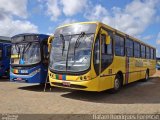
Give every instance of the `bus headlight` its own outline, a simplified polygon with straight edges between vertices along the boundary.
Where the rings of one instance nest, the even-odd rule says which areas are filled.
[[[89,76],[80,76],[80,80],[85,81],[87,81],[91,79],[91,77]]]
[[[40,72],[41,69],[40,68],[36,70],[29,74],[29,76],[33,76]]]

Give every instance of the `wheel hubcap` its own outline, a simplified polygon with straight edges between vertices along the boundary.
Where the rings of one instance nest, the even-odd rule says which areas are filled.
[[[120,83],[118,79],[116,79],[115,82],[115,88],[116,90],[119,89],[120,85]]]

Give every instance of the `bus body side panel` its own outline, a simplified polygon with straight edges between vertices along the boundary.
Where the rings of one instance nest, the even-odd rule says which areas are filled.
[[[0,48],[2,48],[2,59],[0,61],[0,77],[3,76],[4,71],[3,68],[3,44],[0,43]]]
[[[116,77],[116,75],[118,72],[122,72],[123,76],[123,84],[125,84],[125,78],[126,68],[124,66],[126,65],[125,61],[125,57],[115,56],[114,55],[113,65],[114,63],[114,68],[113,72],[115,75]],[[115,78],[112,80],[112,86],[114,86],[114,82]]]
[[[135,72],[140,70],[138,69],[140,68],[136,67],[136,61],[135,63],[136,59],[137,58],[129,57],[129,64],[128,62],[129,66],[129,72],[128,76],[129,78],[127,83],[126,81],[126,84],[134,81],[138,79],[138,72]],[[127,64],[127,63],[126,62],[126,64]]]
[[[150,64],[149,73],[150,76],[154,75],[156,72],[156,66],[155,68],[156,64],[156,60],[150,60]]]
[[[47,79],[48,69],[48,65],[46,65],[42,63],[41,68],[42,68],[41,71],[41,78],[40,83],[45,83],[46,79]]]
[[[23,68],[20,70],[12,68],[11,67],[10,74],[10,81],[16,82],[20,82],[33,83],[44,83],[45,81],[44,77],[46,77],[47,73],[48,72],[46,72],[42,69],[42,65],[41,64],[35,67],[33,67],[29,69],[25,69]]]
[[[11,46],[10,44],[4,44],[6,43],[2,44],[2,46],[1,45],[0,47],[2,47],[2,51],[3,51],[2,54],[2,59],[0,65],[0,76],[8,75],[7,74],[8,71],[9,73],[10,63],[10,51],[7,52],[7,50],[10,50]]]

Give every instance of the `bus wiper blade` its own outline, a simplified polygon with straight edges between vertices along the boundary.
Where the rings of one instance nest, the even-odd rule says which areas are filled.
[[[65,48],[65,40],[63,34],[60,34],[60,37],[62,41],[63,46],[62,47],[62,55],[63,57],[63,53]]]
[[[80,45],[81,42],[79,41],[83,36],[84,38],[85,32],[81,32],[81,33],[78,37],[75,44],[74,49],[74,60],[75,58],[75,54],[76,50]]]
[[[20,47],[16,44],[15,43],[15,47],[17,54],[18,52],[18,57],[19,59],[20,51]]]
[[[29,42],[29,44],[28,42],[26,46],[25,44],[22,52],[22,60],[24,58],[24,54],[27,52],[31,45],[31,42]]]

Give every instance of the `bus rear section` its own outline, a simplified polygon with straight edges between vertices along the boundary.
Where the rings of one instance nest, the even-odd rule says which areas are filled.
[[[0,77],[5,76],[5,77],[9,77],[9,75],[10,69],[9,71],[10,65],[10,61],[11,47],[11,42],[9,37],[4,37],[0,36]]]
[[[11,40],[12,44],[11,60],[10,69],[10,81],[15,82],[35,83],[41,83],[39,84],[45,83],[46,77],[47,77],[48,65],[48,54],[49,56],[48,49],[48,45],[47,43],[49,35],[37,34],[21,34],[19,35],[13,36]]]
[[[155,58],[156,54],[156,49],[151,46],[144,43],[128,35],[110,27],[102,23],[96,22],[86,22],[84,23],[79,23],[71,24],[60,27],[57,28],[54,34],[54,41],[52,42],[52,46],[50,55],[49,72],[49,79],[51,87],[52,86],[73,89],[79,90],[90,91],[103,91],[109,89],[114,92],[119,91],[122,86],[129,83],[142,79],[148,80],[150,76],[155,73],[155,68],[156,62]]]

